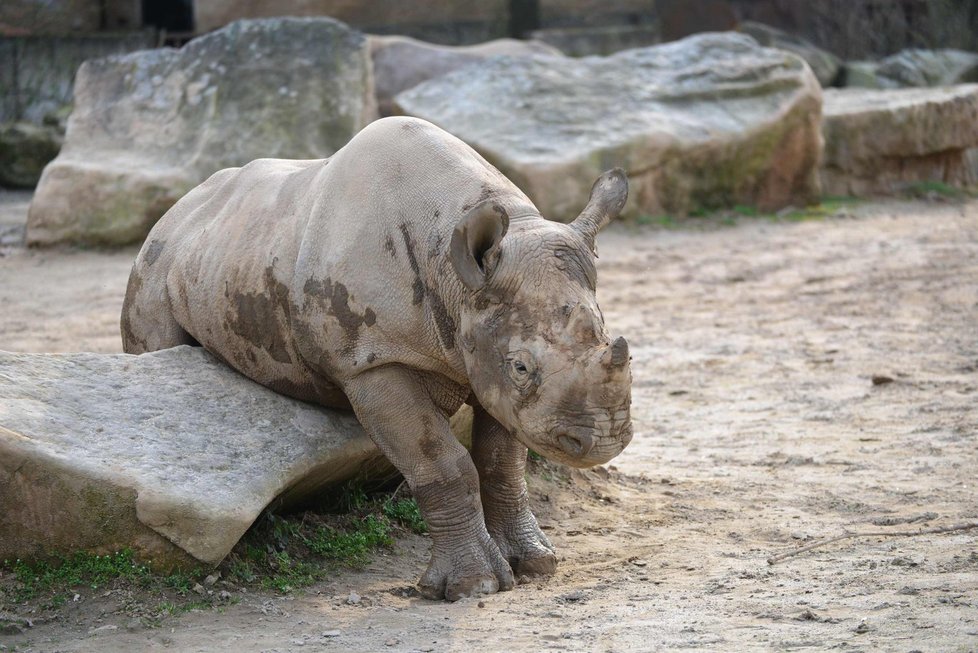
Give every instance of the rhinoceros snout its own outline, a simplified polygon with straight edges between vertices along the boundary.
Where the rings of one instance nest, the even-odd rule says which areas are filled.
[[[590,453],[594,446],[594,439],[591,434],[582,429],[563,429],[557,433],[554,439],[560,448],[567,454],[576,458],[584,458]]]
[[[610,433],[602,434],[598,431],[581,427],[557,427],[551,434],[551,447],[546,448],[553,452],[556,460],[575,467],[585,468],[606,463],[620,454],[632,439],[633,429],[630,420]]]

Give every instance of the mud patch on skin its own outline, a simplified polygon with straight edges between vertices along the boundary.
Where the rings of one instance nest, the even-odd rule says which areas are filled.
[[[385,239],[384,245],[385,249],[390,255],[392,259],[396,257],[396,250],[393,238],[389,234]]]
[[[422,305],[427,298],[442,346],[447,350],[454,350],[456,341],[455,337],[456,327],[455,321],[449,313],[445,304],[441,297],[424,282],[415,251],[415,244],[410,235],[407,225],[402,223],[400,227],[410,265],[415,277],[412,285],[413,291],[413,305]],[[433,249],[436,250],[441,243],[440,236]],[[429,251],[429,258],[436,256],[440,252],[436,251],[434,255]]]
[[[343,330],[344,334],[344,341],[343,354],[351,354],[359,338],[359,331],[361,326],[372,327],[376,322],[376,313],[368,306],[362,315],[354,311],[350,306],[351,297],[345,284],[327,278],[323,281],[312,279],[307,280],[303,287],[304,293],[308,296],[316,297],[326,310],[326,314],[335,318]]]
[[[142,287],[143,282],[141,276],[134,267],[130,274],[123,305],[121,320],[121,328],[124,351],[128,353],[140,353],[148,349],[145,340],[135,336],[132,325],[133,312],[137,312],[136,298]]]
[[[482,184],[479,195],[474,202],[464,204],[460,209],[464,212],[469,210],[473,207],[478,205],[484,201],[495,195],[495,189],[485,184]]]
[[[419,440],[419,445],[422,454],[428,461],[437,461],[441,455],[443,450],[443,444],[437,433],[434,432],[431,416],[425,415],[422,418],[422,434]]]
[[[265,351],[277,362],[289,364],[293,362],[289,344],[286,339],[286,326],[289,320],[289,291],[286,285],[275,279],[273,267],[269,266],[264,272],[265,293],[234,293],[230,299],[234,312],[228,312],[226,323],[229,330],[248,342]]]
[[[573,281],[592,293],[596,290],[597,275],[593,257],[590,252],[586,253],[577,248],[559,246],[554,249],[554,255],[557,260],[556,267],[563,272]]]
[[[151,267],[158,259],[165,245],[165,241],[155,239],[146,247],[145,258],[147,267]]]

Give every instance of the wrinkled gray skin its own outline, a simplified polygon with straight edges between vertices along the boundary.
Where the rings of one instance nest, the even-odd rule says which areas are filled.
[[[556,569],[554,550],[529,510],[524,470],[528,446],[551,459],[583,468],[605,462],[617,455],[631,439],[629,354],[623,337],[611,342],[595,299],[594,236],[623,208],[628,182],[620,169],[605,174],[595,183],[589,204],[572,225],[545,221],[522,192],[464,143],[423,120],[387,117],[368,126],[329,160],[261,160],[217,173],[178,202],[152,230],[134,264],[122,312],[124,350],[133,354],[197,342],[245,375],[283,394],[333,407],[352,407],[368,434],[404,476],[418,500],[433,537],[432,561],[419,583],[424,597],[453,599],[512,588],[516,575],[547,575]],[[472,455],[452,436],[448,418],[466,401],[475,407]]]

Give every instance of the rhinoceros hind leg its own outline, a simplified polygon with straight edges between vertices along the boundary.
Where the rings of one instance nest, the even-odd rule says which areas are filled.
[[[144,280],[137,263],[130,276],[122,309],[120,326],[124,353],[137,354],[183,345],[199,346],[198,342],[177,322],[171,311],[165,285],[165,277],[155,277]]]
[[[526,447],[477,404],[474,408],[472,455],[479,474],[481,495],[487,529],[503,555],[509,562],[517,578],[525,576],[531,577],[552,575],[556,569],[557,562],[553,545],[542,531],[530,509],[528,493],[525,480]]]

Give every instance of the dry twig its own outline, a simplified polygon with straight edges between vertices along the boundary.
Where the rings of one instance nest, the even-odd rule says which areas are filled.
[[[783,560],[832,543],[845,539],[861,537],[907,537],[932,534],[938,534],[975,529],[978,529],[978,522],[912,531],[886,531],[850,532],[807,545],[794,550],[774,555],[767,559],[768,565],[773,565]]]

